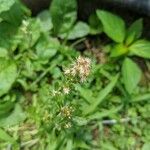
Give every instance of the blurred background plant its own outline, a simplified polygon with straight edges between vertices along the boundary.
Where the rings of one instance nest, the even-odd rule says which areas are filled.
[[[49,10],[45,10],[39,13],[36,17],[32,17],[30,10],[25,7],[19,0],[0,0],[0,100],[0,149],[30,149],[49,150],[64,149],[68,150],[77,149],[107,149],[137,149],[148,150],[150,138],[149,114],[150,108],[149,102],[150,98],[150,43],[142,34],[142,30],[143,26],[142,19],[137,20],[127,28],[125,26],[125,21],[117,15],[107,11],[99,10],[89,16],[87,23],[77,19],[77,5],[76,0],[53,0]],[[69,65],[75,61],[71,66]]]

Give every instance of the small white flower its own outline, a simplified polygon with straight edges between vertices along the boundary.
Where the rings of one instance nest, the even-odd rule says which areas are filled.
[[[70,90],[69,87],[64,87],[63,90],[64,94],[69,94]]]

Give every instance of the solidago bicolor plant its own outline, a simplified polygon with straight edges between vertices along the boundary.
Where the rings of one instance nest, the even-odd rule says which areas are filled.
[[[74,97],[76,94],[75,85],[84,83],[89,75],[90,74],[91,64],[91,60],[88,58],[84,58],[86,57],[79,56],[76,60],[69,68],[65,68],[64,71],[64,75],[61,82],[56,87],[55,85],[55,89],[51,90],[50,93],[50,107],[50,111],[46,110],[46,112],[44,116],[43,117],[44,121],[48,122],[51,127],[52,130],[61,130],[65,128],[70,128],[74,126],[75,125],[73,117],[79,113],[80,108],[76,106],[78,106],[78,101],[74,99]]]

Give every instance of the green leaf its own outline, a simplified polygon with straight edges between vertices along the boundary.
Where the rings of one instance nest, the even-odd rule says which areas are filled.
[[[3,21],[4,22],[0,22],[0,47],[2,47],[6,49],[9,49],[11,45],[12,40],[14,39],[14,36],[16,33],[17,32],[16,27],[8,23]]]
[[[67,139],[66,147],[65,150],[72,150],[73,148],[73,143],[72,139]]]
[[[150,93],[144,93],[146,94],[134,95],[132,97],[132,101],[130,102],[137,102],[146,101],[150,100]]]
[[[130,59],[128,58],[126,58],[123,63],[122,68],[123,84],[124,82],[125,87],[128,92],[129,93],[131,94],[138,84],[141,78],[142,73],[140,69],[137,64]]]
[[[14,107],[15,103],[9,100],[10,101],[8,101],[1,103],[0,104],[0,117],[3,117],[8,115]]]
[[[7,132],[0,128],[0,139],[4,140],[4,141],[12,144],[15,143],[15,139],[8,134]]]
[[[23,4],[17,0],[14,1],[16,1],[14,5],[7,11],[5,12],[3,12],[0,14],[0,18],[2,18],[2,20],[7,22],[8,23],[17,27],[21,24],[22,21],[25,16],[25,12],[26,10],[24,8]]]
[[[89,31],[89,27],[86,23],[82,22],[78,22],[69,33],[68,38],[69,40],[73,40],[79,38],[81,38],[87,35],[88,35],[90,30]]]
[[[5,12],[3,11],[8,11],[15,2],[15,0],[8,0],[10,1],[4,0],[0,0],[0,13]]]
[[[128,45],[132,43],[132,42],[136,40],[141,36],[143,27],[143,19],[139,19],[137,20],[128,28],[127,33],[126,44]]]
[[[0,127],[5,127],[12,126],[24,121],[26,117],[26,116],[21,107],[19,104],[16,104],[15,108],[14,109],[9,116],[8,116],[4,118],[0,118]]]
[[[59,33],[65,33],[69,31],[73,25],[77,17],[77,5],[76,0],[53,0],[51,4],[50,10],[52,18],[53,25],[54,27],[54,31],[56,34]]]
[[[0,47],[0,57],[2,57],[7,58],[8,57],[8,53],[7,49]]]
[[[42,11],[40,14],[39,13],[37,17],[40,19],[41,28],[44,32],[48,32],[49,31],[53,28],[53,26],[50,13],[48,10],[44,10],[46,11]]]
[[[90,28],[90,34],[94,35],[99,34],[103,31],[103,27],[102,24],[95,13],[91,14],[88,20],[88,21]]]
[[[73,119],[73,120],[78,126],[82,126],[87,124],[88,122],[88,120],[82,117],[75,116]]]
[[[98,17],[101,21],[103,25],[104,31],[108,37],[109,37],[116,42],[121,43],[124,41],[125,37],[125,24],[123,20],[119,17],[109,12],[100,10],[97,10],[97,15]]]
[[[119,106],[119,107],[112,108],[109,110],[105,110],[101,112],[97,112],[89,116],[88,115],[88,120],[101,119],[104,117],[107,117],[113,114],[118,112],[122,107],[123,106]]]
[[[80,93],[81,97],[82,97],[89,103],[90,103],[95,100],[92,99],[94,99],[93,94],[93,92],[89,89],[84,88],[78,85],[76,88]]]
[[[123,44],[122,43],[118,44],[115,44],[112,48],[111,53],[111,57],[116,57],[126,54],[128,52],[128,48]]]
[[[39,40],[36,46],[36,52],[39,60],[40,59],[42,61],[46,61],[46,62],[55,55],[59,47],[59,43],[57,39],[51,38],[50,39],[48,35],[48,37],[43,35]]]
[[[142,150],[149,150],[150,148],[150,143],[145,143],[142,148]]]
[[[83,111],[83,114],[87,115],[91,113],[96,110],[96,106],[97,108],[98,106],[107,96],[113,89],[116,84],[118,80],[118,76],[119,77],[117,74],[114,78],[113,76],[109,84],[101,91],[100,92],[97,98],[95,98],[95,102],[94,100],[93,104],[89,105],[86,107],[85,108]]]
[[[129,47],[129,51],[131,52],[131,54],[137,55],[137,56],[150,59],[150,42],[145,40],[139,40],[135,42]]]
[[[33,18],[33,19],[26,20],[28,23],[29,24],[27,28],[27,32],[26,35],[22,34],[19,36],[21,36],[23,41],[20,43],[20,49],[22,50],[26,50],[30,48],[36,44],[36,43],[40,37],[41,33],[41,31],[40,20],[38,19]]]
[[[1,58],[0,61],[0,96],[1,96],[6,93],[7,93],[9,89],[10,89],[12,85],[15,81],[17,76],[17,67],[15,63],[13,61],[4,59],[5,58]]]

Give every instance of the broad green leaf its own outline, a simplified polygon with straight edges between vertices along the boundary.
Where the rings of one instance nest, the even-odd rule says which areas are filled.
[[[72,40],[83,37],[87,35],[88,35],[90,30],[89,31],[89,27],[86,23],[82,22],[78,22],[69,33],[68,38],[70,40]]]
[[[46,11],[42,11],[40,14],[39,13],[37,17],[40,19],[41,28],[44,32],[48,32],[49,31],[53,28],[53,26],[50,13],[48,10],[44,10]]]
[[[15,139],[8,134],[7,132],[0,128],[0,139],[4,141],[12,144],[15,143]]]
[[[2,20],[8,22],[8,23],[17,27],[19,27],[19,25],[20,25],[22,21],[25,16],[25,11],[27,10],[24,10],[24,5],[23,7],[22,3],[17,0],[14,1],[16,1],[14,5],[6,12],[2,12],[0,15],[0,18],[2,18]]]
[[[101,10],[97,10],[97,15],[98,17],[101,21],[102,22],[104,31],[108,37],[109,37],[113,40],[118,43],[122,43],[124,41],[125,37],[125,24],[123,20],[119,17],[118,16],[106,11]]]
[[[50,10],[53,24],[54,28],[54,32],[57,34],[58,33],[66,33],[70,30],[74,23],[77,17],[77,4],[76,0],[53,0],[51,4]]]
[[[46,61],[53,57],[56,53],[59,47],[59,43],[57,39],[46,37],[48,36],[41,36],[41,37],[38,42],[36,46],[36,52],[39,60],[44,61]]]
[[[123,63],[122,68],[123,83],[124,83],[126,89],[130,94],[133,93],[134,90],[138,84],[141,78],[142,73],[140,69],[137,64],[130,59],[128,58],[126,58]]]
[[[99,34],[103,31],[103,27],[102,24],[95,13],[91,14],[88,20],[88,21],[90,28],[90,34],[94,35]]]
[[[0,13],[7,11],[8,11],[15,2],[17,0],[7,0],[9,1],[5,0],[0,0]]]
[[[83,109],[83,114],[86,115],[90,114],[91,113],[96,110],[96,109],[101,102],[106,98],[108,94],[112,91],[118,80],[118,76],[119,77],[117,74],[114,78],[113,76],[109,84],[101,91],[99,92],[101,93],[99,93],[97,98],[95,98],[95,102],[93,102],[93,104],[86,106],[84,110]]]
[[[7,116],[11,111],[13,108],[15,104],[15,103],[10,100],[11,101],[5,101],[7,102],[0,103],[0,118],[3,117]]]
[[[11,47],[11,43],[14,38],[15,35],[17,31],[16,27],[6,22],[2,21],[1,23],[0,21],[0,47],[2,47],[6,49],[9,49]]]
[[[17,67],[15,63],[13,61],[4,59],[5,58],[1,58],[0,61],[0,96],[3,96],[1,95],[6,94],[11,87],[14,82],[15,82],[17,75]]]
[[[128,45],[132,43],[132,42],[136,40],[141,36],[143,27],[143,20],[141,19],[136,20],[128,29],[127,32],[126,44]]]
[[[129,51],[131,52],[131,54],[137,55],[137,56],[150,59],[150,42],[145,40],[139,40],[135,42],[129,47]]]
[[[20,123],[24,121],[26,117],[26,116],[21,107],[19,104],[16,104],[15,108],[14,109],[10,114],[10,115],[4,118],[0,118],[0,127],[6,127],[15,125]]]
[[[120,43],[121,44],[116,44],[112,47],[111,52],[111,57],[116,57],[126,54],[128,51],[128,49],[124,44]]]

